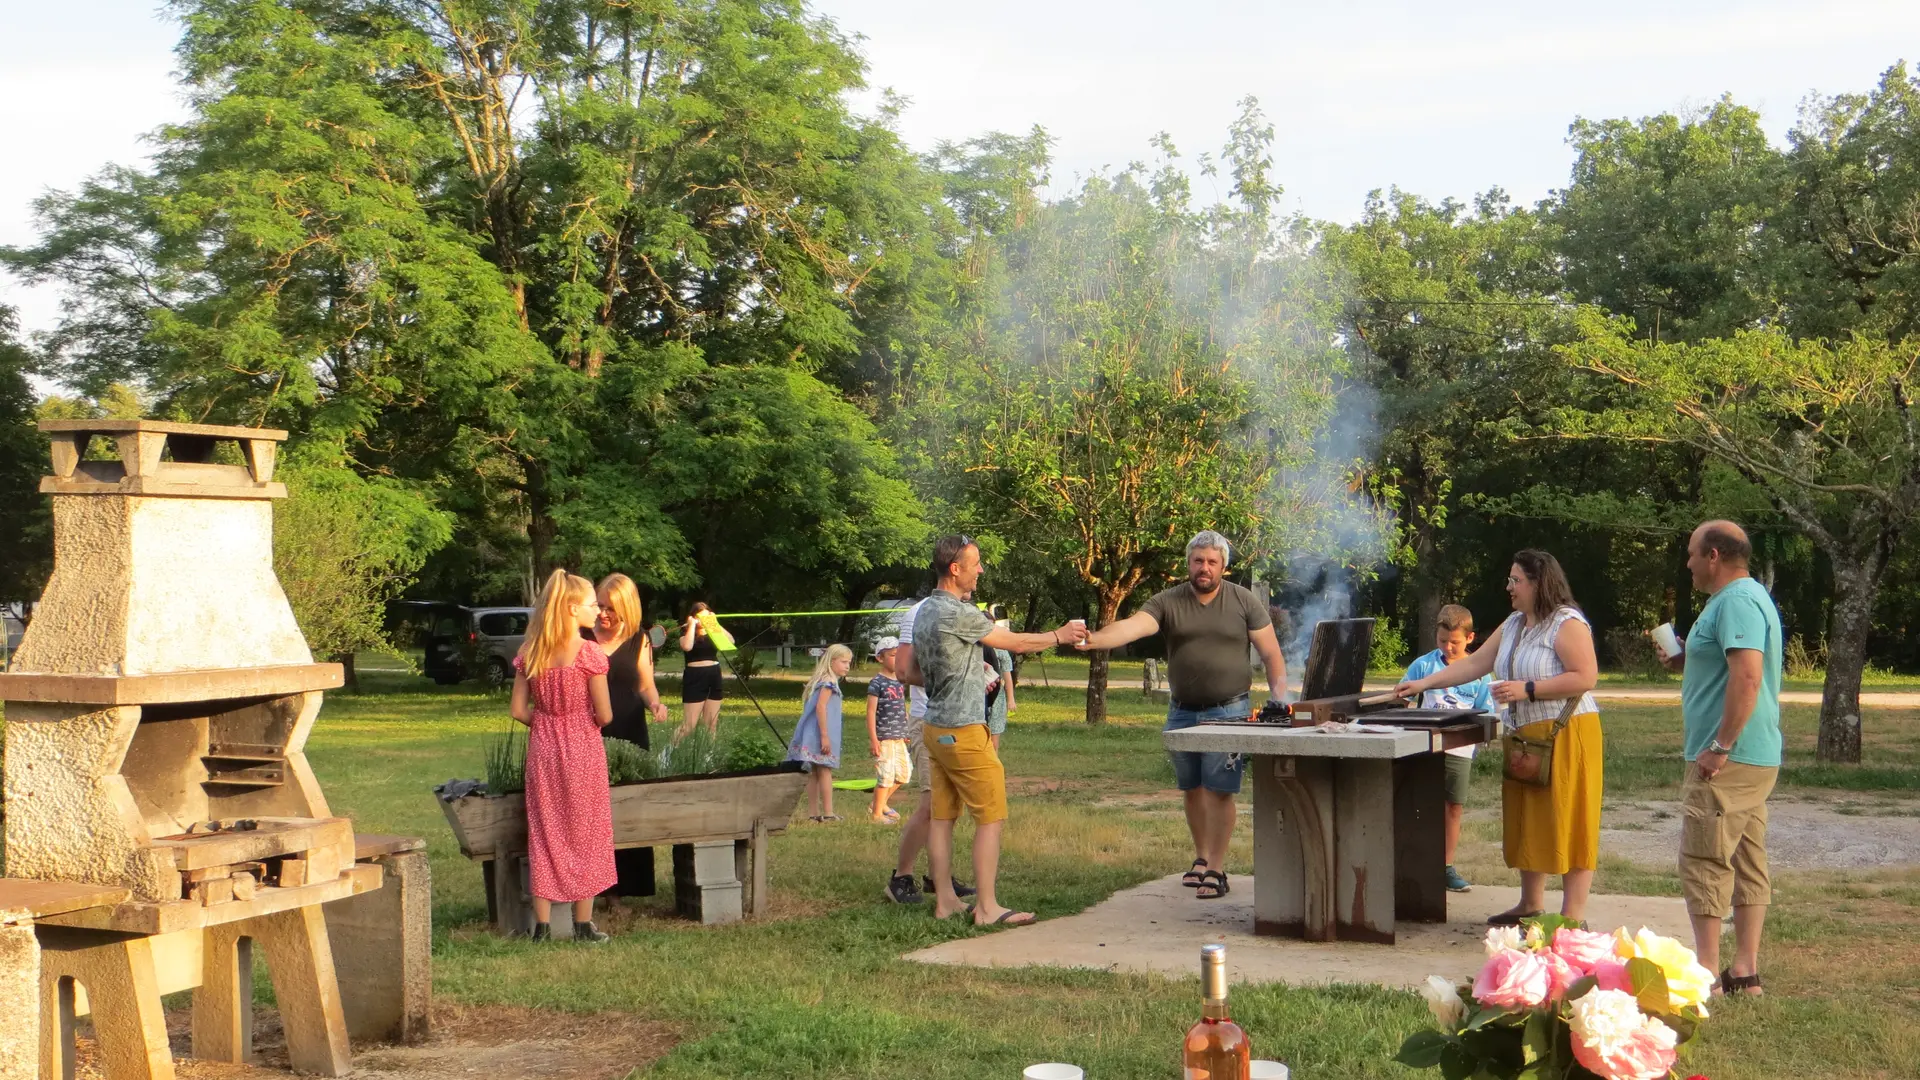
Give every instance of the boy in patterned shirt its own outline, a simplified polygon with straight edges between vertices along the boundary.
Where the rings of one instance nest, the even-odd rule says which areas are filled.
[[[893,823],[899,821],[899,813],[888,806],[891,794],[912,779],[912,767],[907,741],[910,735],[905,686],[896,676],[895,659],[900,642],[897,637],[885,636],[874,643],[873,654],[882,671],[870,681],[867,693],[867,716],[871,748],[876,764],[876,785],[872,809],[872,820],[877,823]]]

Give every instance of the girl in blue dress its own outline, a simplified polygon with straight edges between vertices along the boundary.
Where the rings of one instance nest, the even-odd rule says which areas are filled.
[[[843,820],[832,810],[833,772],[839,767],[842,725],[843,693],[841,682],[851,668],[852,652],[846,645],[834,644],[824,650],[807,685],[801,718],[789,743],[787,760],[803,762],[809,772],[810,820],[817,822]]]

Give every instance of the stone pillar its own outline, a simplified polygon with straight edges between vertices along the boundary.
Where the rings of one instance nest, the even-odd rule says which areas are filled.
[[[722,841],[714,843],[680,844],[673,846],[674,872],[677,910],[684,916],[709,925],[739,921],[743,916],[743,886],[737,875],[734,841]]]
[[[419,1044],[428,1037],[431,990],[431,900],[429,864],[424,850],[386,855],[377,860],[386,870],[381,889],[328,903],[324,908],[348,1032],[356,1040]]]
[[[7,1020],[0,1024],[0,1080],[37,1080],[40,1051],[40,954],[33,926],[25,921],[0,925],[0,1016]]]

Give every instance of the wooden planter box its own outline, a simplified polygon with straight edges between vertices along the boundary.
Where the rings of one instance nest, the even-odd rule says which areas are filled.
[[[615,848],[667,847],[673,850],[676,904],[682,913],[705,923],[732,922],[747,914],[764,914],[767,901],[767,836],[785,830],[804,790],[806,776],[792,763],[735,773],[657,779],[616,786],[610,789]],[[469,796],[439,803],[463,855],[480,862],[487,885],[490,920],[506,933],[531,928],[531,902],[526,870],[527,828],[524,795],[517,793],[503,796]],[[563,905],[553,906],[555,936],[571,933]]]

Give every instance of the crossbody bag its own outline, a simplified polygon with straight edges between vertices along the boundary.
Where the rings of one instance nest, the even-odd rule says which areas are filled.
[[[1516,731],[1505,734],[1502,741],[1504,756],[1503,770],[1505,777],[1520,783],[1543,788],[1551,787],[1554,768],[1554,754],[1557,738],[1575,714],[1582,698],[1576,697],[1567,700],[1558,718],[1543,739],[1523,736]]]

